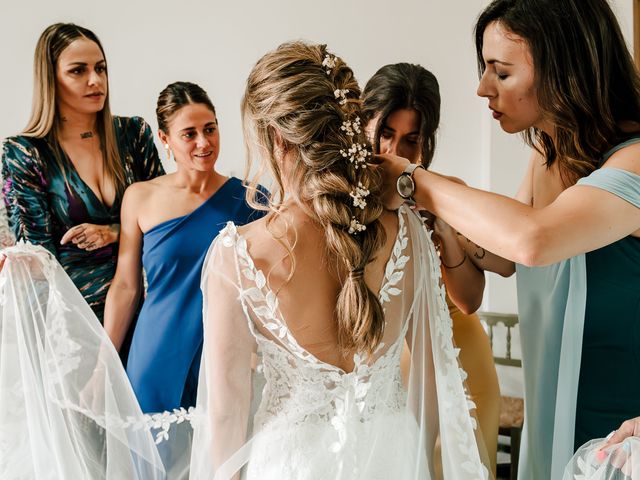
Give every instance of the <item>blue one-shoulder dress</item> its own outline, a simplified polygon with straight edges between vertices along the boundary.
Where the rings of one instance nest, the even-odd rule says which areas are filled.
[[[525,422],[518,477],[524,480],[553,479],[562,478],[565,467],[576,449],[588,440],[605,437],[623,421],[640,415],[640,384],[637,380],[637,373],[640,369],[640,238],[629,236],[602,248],[544,267],[517,266],[518,299],[525,385]],[[640,175],[614,168],[599,168],[590,175],[579,180],[577,185],[593,187],[609,192],[640,208]],[[602,164],[617,150],[627,145],[640,142],[640,138],[634,138],[619,145],[603,156]]]
[[[147,293],[134,333],[127,365],[127,372],[143,412],[160,412],[182,407],[187,408],[195,405],[199,367],[203,338],[202,314],[203,302],[200,286],[201,272],[206,254],[211,243],[228,221],[243,225],[258,218],[263,214],[251,208],[245,201],[245,188],[240,180],[232,177],[207,200],[190,214],[163,222],[144,234],[142,262],[147,275],[148,286]]]

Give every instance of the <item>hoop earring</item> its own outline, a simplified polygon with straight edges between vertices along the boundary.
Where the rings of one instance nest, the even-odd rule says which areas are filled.
[[[164,147],[165,147],[166,152],[167,156],[167,160],[170,161],[171,159],[171,150],[168,143],[165,143]]]

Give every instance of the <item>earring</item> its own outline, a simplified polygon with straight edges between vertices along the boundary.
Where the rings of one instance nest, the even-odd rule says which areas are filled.
[[[171,159],[171,150],[168,143],[165,143],[164,145],[166,152],[167,156],[167,160],[170,161]]]

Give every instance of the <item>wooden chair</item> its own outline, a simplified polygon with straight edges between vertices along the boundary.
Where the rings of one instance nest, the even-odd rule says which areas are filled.
[[[509,444],[498,441],[498,451],[509,453],[509,463],[498,462],[498,477],[505,476],[512,480],[517,478],[520,444],[524,415],[524,402],[522,398],[506,396],[501,396],[499,434],[510,438]],[[522,360],[513,358],[511,352],[512,330],[518,325],[518,317],[514,314],[505,314],[479,311],[478,314],[481,320],[487,325],[490,343],[493,350],[494,330],[500,323],[506,327],[506,350],[503,356],[496,355],[494,349],[494,363],[499,365],[522,368]]]

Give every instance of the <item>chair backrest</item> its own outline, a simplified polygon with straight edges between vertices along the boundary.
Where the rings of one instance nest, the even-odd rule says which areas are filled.
[[[498,324],[503,324],[506,328],[506,351],[505,356],[496,356],[494,350],[494,361],[496,364],[516,367],[522,367],[522,363],[521,359],[513,359],[511,353],[512,329],[516,327],[518,323],[518,316],[515,314],[511,314],[488,312],[478,311],[477,313],[481,320],[487,325],[489,338],[492,349],[493,349],[494,329]]]

